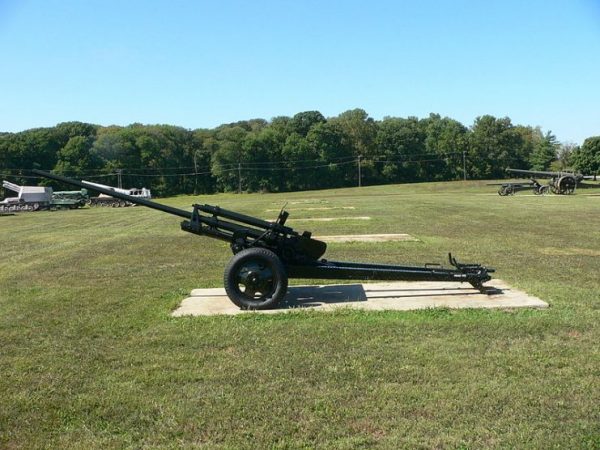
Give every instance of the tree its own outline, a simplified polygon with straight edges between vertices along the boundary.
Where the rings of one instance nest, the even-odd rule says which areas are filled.
[[[302,136],[297,133],[292,133],[287,138],[282,149],[282,157],[286,168],[284,184],[282,188],[290,191],[297,190],[307,190],[316,187],[321,182],[319,174],[319,169],[310,169],[313,167],[320,164],[316,161],[320,158],[316,148],[308,142],[307,138]]]
[[[354,184],[356,179],[354,170],[350,171],[344,161],[353,160],[351,149],[344,140],[344,133],[338,125],[326,122],[324,123],[319,123],[311,127],[306,139],[311,148],[311,151],[318,155],[319,160],[327,167],[319,168],[317,172],[319,176],[317,183],[313,188],[320,188],[337,187]]]
[[[111,127],[102,130],[99,134],[93,145],[94,150],[103,161],[104,168],[109,171],[120,168],[131,167],[141,167],[140,156],[135,144],[135,137],[124,128],[118,127]]]
[[[592,175],[600,173],[600,136],[592,137],[586,139],[581,147],[573,152],[572,158],[573,166],[574,168],[584,174]]]
[[[276,191],[357,185],[357,158],[361,155],[362,182],[369,184],[459,179],[463,174],[463,151],[467,149],[468,177],[481,179],[503,177],[506,167],[564,170],[573,168],[590,175],[600,170],[600,136],[589,138],[580,149],[572,144],[559,145],[554,135],[537,127],[513,125],[508,117],[480,116],[469,129],[456,120],[433,113],[424,119],[387,117],[380,121],[373,120],[363,109],[355,108],[327,120],[319,111],[305,111],[292,116],[276,116],[269,122],[263,119],[244,120],[210,129],[191,130],[169,125],[146,125],[135,123],[125,127],[115,126],[104,127],[82,122],[65,122],[49,128],[36,128],[17,133],[0,133],[0,170],[9,175],[11,181],[26,185],[31,168],[50,169],[82,178],[97,173],[112,174],[121,168],[125,186],[150,187],[156,195],[237,191],[241,179],[243,191]],[[116,184],[116,176],[101,182]]]
[[[217,128],[215,133],[216,145],[216,149],[212,156],[212,172],[217,182],[217,189],[224,191],[237,191],[240,181],[238,167],[243,161],[243,142],[248,132],[243,128],[239,126],[226,126]]]
[[[373,154],[374,148],[374,143],[377,132],[377,124],[364,110],[356,108],[342,113],[336,117],[329,119],[329,123],[337,125],[346,135],[347,144],[352,148],[352,151],[355,156],[362,155],[366,158],[370,158]]]
[[[398,118],[386,117],[379,125],[375,142],[378,150],[377,160],[380,161],[378,168],[382,178],[388,182],[419,181],[425,180],[427,175],[426,167],[422,165],[421,159],[425,151],[425,144],[426,134],[423,126],[416,117]]]
[[[326,123],[325,117],[318,111],[306,111],[295,114],[289,123],[291,132],[295,132],[302,136],[306,136],[312,127],[318,124]]]
[[[558,159],[551,164],[551,170],[556,171],[564,171],[572,169],[572,156],[580,147],[573,143],[563,143],[559,145],[558,154]]]
[[[368,184],[376,182],[377,176],[374,165],[373,160],[376,155],[376,150],[375,141],[377,134],[378,127],[376,122],[362,109],[355,109],[346,111],[335,117],[328,120],[329,123],[338,126],[344,134],[344,145],[350,148],[352,155],[356,160],[360,156],[363,161],[361,165],[362,171],[362,181]]]
[[[513,131],[519,135],[521,145],[514,148],[511,156],[510,167],[519,168],[525,168],[530,167],[530,163],[531,155],[539,142],[543,137],[540,127],[535,127],[519,125],[515,125]]]
[[[427,179],[432,180],[442,180],[463,179],[463,165],[462,152],[467,150],[468,146],[468,129],[459,122],[447,117],[442,118],[439,114],[432,114],[428,118],[421,121],[425,131],[425,153],[428,155],[424,158],[431,160],[426,164],[429,172]]]
[[[192,144],[189,150],[191,155],[192,164],[194,169],[193,192],[194,195],[201,194],[213,193],[215,190],[216,181],[211,172],[211,158],[217,147],[216,141],[212,130],[204,129],[198,129],[193,131]]]
[[[101,167],[101,159],[92,151],[93,139],[91,136],[74,136],[69,139],[67,143],[58,153],[58,160],[54,168],[56,172],[70,176],[81,177],[92,170],[96,170]]]
[[[549,169],[552,162],[556,160],[559,144],[555,136],[549,130],[536,144],[530,157],[531,169],[543,171]]]
[[[243,153],[242,160],[245,165],[245,188],[250,191],[278,191],[283,183],[281,176],[282,148],[284,144],[282,140],[282,135],[275,130],[267,127],[256,133],[250,133],[246,136],[242,145]]]
[[[505,168],[510,167],[514,162],[514,155],[520,153],[518,149],[524,144],[523,139],[519,131],[514,128],[509,117],[498,118],[488,115],[477,117],[471,131],[467,165],[470,176],[478,179],[493,178],[500,178],[505,176]]]

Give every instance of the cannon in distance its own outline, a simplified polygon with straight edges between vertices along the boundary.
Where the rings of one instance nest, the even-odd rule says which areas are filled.
[[[534,189],[534,193],[539,194],[547,193],[548,188],[555,194],[564,195],[573,194],[578,186],[586,179],[596,179],[596,175],[586,176],[579,173],[567,172],[562,172],[540,171],[506,168],[506,172],[523,175],[531,178],[531,182],[530,186]],[[547,188],[543,186],[534,178],[545,178],[549,179]],[[512,191],[519,190],[516,186],[520,187],[521,183],[506,183],[507,188],[506,191],[510,191],[510,186],[516,187]],[[545,192],[541,190],[546,189]],[[499,190],[500,195],[502,195]]]
[[[289,214],[283,209],[274,223],[214,206],[194,204],[191,212],[109,190],[96,186],[39,170],[33,170],[37,174],[61,182],[95,191],[184,218],[181,227],[184,231],[229,242],[233,255],[225,270],[224,277],[225,290],[232,302],[243,309],[266,309],[275,307],[286,295],[289,278],[318,279],[436,281],[467,282],[483,293],[495,293],[494,289],[483,286],[494,270],[478,264],[461,264],[449,254],[449,261],[453,268],[447,268],[437,265],[409,266],[331,261],[321,258],[326,250],[326,243],[312,238],[310,232],[306,231],[300,234],[285,224]]]

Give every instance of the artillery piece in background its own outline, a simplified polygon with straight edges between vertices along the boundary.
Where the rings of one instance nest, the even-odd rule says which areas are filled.
[[[532,178],[529,182],[519,182],[497,183],[487,184],[490,185],[500,186],[498,190],[498,195],[503,196],[514,195],[516,192],[528,190],[532,190],[535,195],[547,195],[550,191],[550,186],[541,184],[536,180]]]
[[[135,206],[135,203],[118,198],[111,194],[102,193],[97,197],[90,198],[90,206],[113,207],[120,207]],[[136,188],[126,189],[114,187],[97,183],[93,183],[84,180],[82,181],[88,185],[103,188],[110,191],[125,194],[131,197],[147,199],[151,199],[151,190],[144,188]]]
[[[75,209],[83,206],[88,202],[87,190],[83,189],[79,191],[61,191],[53,192],[52,187],[28,186],[20,186],[4,180],[2,186],[6,189],[17,193],[18,197],[9,197],[0,202],[0,212],[17,212],[34,211],[48,209]]]
[[[586,179],[596,179],[596,175],[586,176],[579,173],[569,172],[562,172],[539,171],[516,169],[506,168],[506,172],[524,175],[531,178],[532,186],[530,187],[534,187],[534,193],[538,194],[542,194],[547,192],[540,192],[541,188],[537,188],[542,185],[535,178],[540,178],[549,179],[547,187],[552,193],[562,195],[568,195],[573,194],[582,181]],[[517,182],[515,183],[504,183],[507,186],[506,191],[510,191],[512,186],[512,191],[519,190],[519,186],[524,184]]]
[[[283,209],[274,223],[266,221],[215,206],[194,204],[191,212],[161,204],[142,198],[137,198],[82,181],[78,181],[34,169],[35,174],[61,182],[88,189],[184,218],[180,228],[188,232],[229,242],[233,255],[225,270],[224,277],[225,290],[232,302],[243,309],[268,309],[274,307],[286,296],[289,278],[312,279],[380,280],[436,281],[467,282],[483,293],[491,294],[499,291],[482,285],[491,279],[490,274],[495,270],[478,264],[461,264],[449,254],[449,261],[453,268],[445,268],[439,265],[426,264],[422,267],[330,261],[322,258],[327,248],[326,243],[312,238],[310,232],[305,231],[301,234],[284,225],[289,214]]]

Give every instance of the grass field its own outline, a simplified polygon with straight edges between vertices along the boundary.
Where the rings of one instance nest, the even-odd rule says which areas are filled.
[[[600,197],[591,190],[572,196],[499,196],[482,183],[435,183],[280,194],[224,195],[168,198],[163,202],[186,209],[193,202],[214,204],[264,218],[275,218],[275,210],[288,201],[289,225],[318,234],[409,233],[419,242],[356,243],[330,244],[326,256],[332,259],[400,263],[443,262],[448,250],[466,262],[480,262],[497,268],[497,277],[551,303],[547,310],[378,312],[298,312],[267,316],[252,314],[239,317],[173,318],[169,314],[193,288],[222,286],[223,269],[231,254],[226,243],[183,233],[178,218],[144,208],[102,209],[30,213],[0,218],[0,448],[187,448],[200,446],[223,448],[372,448],[600,448]],[[302,217],[369,216],[373,219],[303,223]]]

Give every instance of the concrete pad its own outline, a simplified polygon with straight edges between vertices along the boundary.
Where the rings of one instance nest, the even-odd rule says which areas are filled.
[[[314,238],[329,243],[359,242],[377,242],[400,241],[419,241],[416,238],[408,234],[402,234],[373,234],[351,235],[339,235],[321,236],[317,236]]]
[[[482,294],[469,285],[449,282],[392,282],[343,284],[312,286],[290,286],[286,297],[278,309],[261,311],[242,311],[229,300],[223,288],[203,289],[196,289],[191,292],[191,296],[183,300],[179,308],[172,312],[172,316],[200,315],[229,315],[253,313],[269,314],[293,311],[302,308],[329,311],[339,308],[348,308],[368,310],[414,310],[432,308],[547,308],[548,303],[511,287],[502,280],[495,279],[485,284],[491,288],[497,289],[499,293],[491,295]]]

